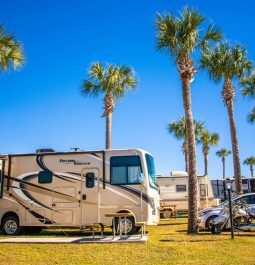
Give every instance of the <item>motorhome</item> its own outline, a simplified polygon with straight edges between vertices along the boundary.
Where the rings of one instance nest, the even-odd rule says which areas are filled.
[[[125,219],[128,234],[138,230],[134,223],[143,221],[148,225],[157,225],[159,218],[159,197],[153,157],[144,150],[136,149],[129,150],[84,151],[72,152],[51,152],[23,154],[0,155],[0,166],[1,174],[0,183],[1,187],[0,194],[0,220],[3,234],[14,235],[19,234],[22,229],[31,232],[39,231],[43,227],[53,226],[84,227],[98,223],[108,226],[112,226],[112,219],[104,216],[108,213],[130,212],[132,216]]]
[[[178,212],[188,212],[188,176],[187,172],[181,171],[173,171],[170,176],[157,176],[157,182],[160,188],[160,209],[162,217],[168,218],[174,215]],[[211,183],[208,176],[207,175],[203,176],[198,176],[199,203],[199,209],[206,208],[218,205],[219,202],[220,201],[214,198]]]

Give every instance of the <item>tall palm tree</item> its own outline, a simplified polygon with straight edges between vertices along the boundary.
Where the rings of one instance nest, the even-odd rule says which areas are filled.
[[[3,25],[0,25],[0,71],[6,71],[11,68],[17,69],[17,68],[21,67],[24,61],[24,55],[21,43],[17,41],[16,40],[14,36],[14,35],[7,33]]]
[[[242,90],[242,94],[247,98],[251,99],[255,99],[255,72],[253,75],[246,77],[245,77],[241,80]],[[248,120],[249,122],[254,123],[255,121],[255,106],[248,115]]]
[[[84,95],[97,96],[100,94],[104,94],[104,111],[102,116],[106,118],[106,149],[111,149],[111,136],[112,118],[112,114],[114,110],[115,106],[115,100],[123,97],[127,91],[135,89],[137,85],[137,81],[136,77],[132,68],[125,65],[118,66],[110,64],[105,66],[99,62],[95,62],[90,65],[88,75],[88,79],[84,80],[82,84],[82,92]]]
[[[202,149],[204,157],[204,174],[207,175],[208,175],[208,157],[211,145],[212,146],[217,146],[220,138],[218,133],[212,133],[212,134],[208,131],[207,130],[203,130],[200,135],[199,139],[199,143],[203,144],[202,145]]]
[[[253,174],[253,172],[254,168],[253,168],[255,165],[255,157],[253,156],[246,158],[243,163],[245,164],[243,165],[248,165],[250,168],[251,173],[251,177],[255,176]]]
[[[174,136],[177,140],[183,140],[182,149],[183,152],[185,157],[185,168],[186,172],[189,172],[188,165],[188,151],[187,134],[186,121],[185,117],[181,117],[181,119],[177,121],[172,121],[174,122],[169,123],[167,128],[168,132]],[[204,123],[199,121],[194,120],[195,135],[196,139],[201,133],[204,128]]]
[[[216,155],[222,159],[223,169],[223,179],[225,179],[225,167],[226,157],[230,155],[231,153],[231,151],[224,148],[221,149],[216,152]]]
[[[188,7],[184,7],[182,11],[180,12],[178,17],[176,17],[171,14],[157,14],[156,20],[157,36],[157,49],[165,51],[170,55],[175,62],[182,82],[182,89],[183,105],[185,112],[185,117],[187,124],[187,139],[189,154],[189,210],[188,233],[197,233],[198,203],[198,188],[196,164],[196,148],[191,100],[190,84],[197,70],[194,66],[191,54],[195,51],[206,45],[210,41],[217,41],[222,35],[220,30],[215,30],[212,24],[209,25],[204,35],[201,26],[205,19],[199,12]]]
[[[239,151],[237,133],[235,120],[234,115],[234,106],[235,88],[233,83],[233,79],[237,78],[239,80],[248,72],[250,71],[252,64],[248,59],[246,50],[239,45],[232,47],[227,43],[222,43],[216,45],[214,49],[207,48],[203,51],[201,61],[201,67],[207,70],[210,78],[216,83],[218,83],[223,80],[222,95],[224,104],[227,108],[229,120],[231,136],[234,170],[236,188],[237,194],[241,194],[242,190],[241,169],[240,164]]]

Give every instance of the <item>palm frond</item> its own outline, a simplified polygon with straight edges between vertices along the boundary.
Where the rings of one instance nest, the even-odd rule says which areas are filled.
[[[202,49],[203,49],[209,45],[210,41],[216,42],[223,38],[223,33],[221,28],[217,27],[212,23],[211,22],[208,26],[208,27],[204,36],[201,41],[201,45]]]
[[[14,35],[6,33],[5,29],[4,29],[3,25],[0,25],[0,70],[4,70],[5,71],[9,69],[9,68],[13,68],[16,69],[20,67],[24,64],[24,53],[23,48],[20,42],[16,41]]]
[[[125,65],[117,66],[113,64],[109,64],[104,67],[102,63],[96,62],[91,64],[88,73],[88,79],[82,81],[81,93],[85,95],[97,96],[101,93],[106,94],[112,94],[116,98],[122,98],[127,90],[135,89],[137,85],[137,80],[133,69]]]
[[[248,166],[252,165],[255,165],[255,157],[253,156],[251,156],[247,158],[243,161],[244,166],[245,165],[250,165]]]
[[[255,122],[255,106],[248,115],[247,120],[248,118],[248,122],[253,123]]]
[[[217,156],[223,158],[221,157],[226,157],[231,154],[231,151],[224,148],[221,149],[216,152],[216,154]]]
[[[200,64],[201,64],[201,68],[207,70],[210,79],[217,83],[221,81],[223,78],[226,79],[231,80],[235,78],[241,79],[244,75],[250,72],[252,64],[248,59],[247,51],[242,47],[239,44],[235,46],[231,46],[229,42],[223,42],[218,44],[212,49],[207,48],[202,52]]]
[[[157,13],[156,18],[157,39],[156,46],[157,50],[163,50],[168,51],[174,58],[178,52],[178,43],[177,34],[176,21],[174,17],[172,15],[168,14],[163,14]]]

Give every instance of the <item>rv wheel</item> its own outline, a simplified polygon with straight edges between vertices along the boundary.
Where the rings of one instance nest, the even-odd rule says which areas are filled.
[[[122,218],[120,222],[120,224],[119,226],[119,221],[120,220],[116,219],[116,229],[118,233],[120,228],[121,229],[121,233],[124,234],[125,234],[125,228],[126,226],[126,231],[128,235],[134,234],[137,230],[137,227],[135,226],[135,222],[133,217],[126,217],[126,219]]]
[[[2,227],[2,234],[5,235],[18,235],[20,233],[21,229],[19,225],[19,221],[17,217],[13,216],[8,216],[3,220]]]
[[[172,216],[172,211],[168,210],[166,210],[165,212],[164,210],[163,217],[166,218],[171,218]]]

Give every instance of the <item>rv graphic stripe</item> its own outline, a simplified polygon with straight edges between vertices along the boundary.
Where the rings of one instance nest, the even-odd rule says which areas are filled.
[[[138,190],[130,187],[128,187],[124,185],[113,185],[110,183],[111,182],[107,180],[105,181],[108,185],[122,189],[131,193],[138,197],[141,197],[141,191]],[[143,193],[142,196],[143,201],[144,201],[151,206],[152,206],[152,201],[150,197],[146,194]],[[103,179],[101,178],[98,180],[101,182],[103,182]]]
[[[31,183],[30,183],[26,181],[11,177],[10,178],[11,180],[21,183],[29,185],[35,187],[39,189],[42,189],[49,192],[52,192],[53,190],[47,188]],[[56,193],[60,195],[66,196],[71,198],[75,198],[74,197],[67,194],[62,193],[55,191],[53,192]]]
[[[55,222],[47,218],[32,210],[28,207],[26,206],[22,203],[20,201],[16,196],[13,196],[19,204],[27,210],[32,215],[38,220],[42,223],[49,224],[55,224]]]

